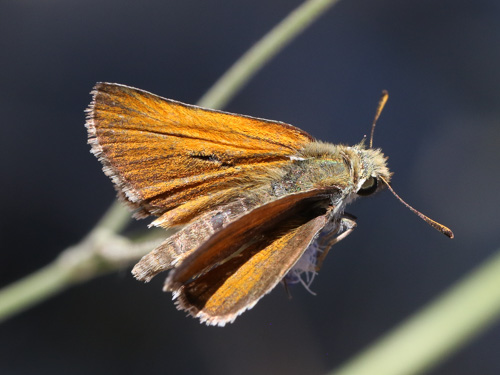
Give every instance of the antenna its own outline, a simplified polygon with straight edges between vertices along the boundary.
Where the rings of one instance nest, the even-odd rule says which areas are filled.
[[[387,91],[383,90],[379,101],[372,125],[371,132],[369,147],[370,148],[372,148],[374,135],[374,132],[376,124],[384,107],[387,102],[389,96]]]
[[[380,176],[379,178],[385,183],[388,188],[397,199],[420,218],[437,230],[449,237],[450,239],[454,238],[453,232],[447,227],[431,219],[414,208],[407,203],[398,195],[384,178]]]

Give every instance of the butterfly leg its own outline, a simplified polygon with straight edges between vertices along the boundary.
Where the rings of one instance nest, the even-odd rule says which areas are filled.
[[[323,262],[332,246],[339,242],[346,237],[353,231],[356,226],[356,217],[348,213],[344,213],[340,219],[338,223],[338,229],[330,231],[330,232],[318,239],[317,247],[323,252],[318,256],[316,266],[316,272],[318,272],[322,266]]]

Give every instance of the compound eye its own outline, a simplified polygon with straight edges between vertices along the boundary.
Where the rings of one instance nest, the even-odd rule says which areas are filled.
[[[357,194],[361,196],[367,196],[373,194],[377,189],[378,184],[378,180],[374,177],[369,177],[369,178],[365,180],[365,181],[361,187],[358,191]]]

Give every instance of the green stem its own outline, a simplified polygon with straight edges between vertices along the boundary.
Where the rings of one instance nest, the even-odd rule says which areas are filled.
[[[100,237],[104,239],[103,232],[90,235],[78,245],[68,248],[59,255],[58,258],[48,265],[18,281],[0,290],[0,322],[17,313],[27,309],[67,288],[74,283],[87,278],[98,273],[98,252],[92,251],[91,247],[98,242],[95,240]]]
[[[334,375],[370,375],[374,374],[395,375],[419,374],[444,360],[486,329],[500,316],[500,250],[492,257],[434,301],[392,331],[388,333],[367,349],[360,353],[337,370],[330,373]]]
[[[68,268],[62,267],[57,262],[53,262],[30,275],[4,288],[0,292],[0,322],[15,314],[41,302],[58,293],[68,287],[72,270]]]
[[[77,245],[67,249],[60,254],[57,259],[45,267],[0,290],[0,322],[66,289],[72,285],[84,282],[103,274],[127,267],[159,244],[169,235],[168,231],[161,231],[163,236],[158,236],[159,231],[151,231],[137,241],[133,242],[102,227],[100,230],[95,230]]]
[[[102,217],[91,232],[101,229],[105,229],[115,233],[119,233],[126,227],[130,220],[131,215],[129,210],[125,206],[121,201],[115,200]]]
[[[199,106],[212,108],[223,108],[231,98],[269,61],[277,54],[300,33],[304,30],[330,7],[336,4],[340,0],[308,0],[292,12],[269,32],[269,33],[251,48],[237,61],[233,65],[212,87],[198,102]]]
[[[75,282],[81,282],[99,275],[103,269],[108,270],[123,266],[125,258],[130,262],[130,253],[125,257],[106,258],[96,250],[96,246],[101,246],[107,242],[117,241],[115,233],[122,231],[130,221],[130,214],[119,202],[115,202],[108,210],[103,217],[81,243],[72,248],[64,250],[59,258],[47,266],[17,282],[3,288],[0,292],[0,322],[40,302],[65,289]],[[308,0],[301,5],[273,30],[263,37],[261,41],[237,61],[227,74],[222,76],[197,104],[213,108],[220,108],[266,63],[297,35],[309,25],[323,12],[330,6],[335,4],[339,0]],[[72,258],[71,262],[60,261]]]

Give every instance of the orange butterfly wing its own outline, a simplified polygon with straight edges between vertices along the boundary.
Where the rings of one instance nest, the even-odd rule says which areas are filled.
[[[167,226],[187,223],[199,214],[236,197],[245,189],[256,188],[280,176],[280,172],[291,160],[303,146],[314,140],[309,134],[288,124],[201,108],[160,97],[144,91],[118,84],[98,83],[93,90],[94,99],[88,110],[87,127],[92,151],[104,165],[103,170],[112,179],[119,194],[136,212],[136,217],[143,217],[151,214],[159,216],[168,213],[165,217],[157,220],[156,224]]]
[[[330,219],[330,196],[336,192],[323,189],[315,189],[310,191],[288,195],[254,209],[215,234],[168,275],[164,290],[171,290],[178,299],[178,308],[186,311],[210,325],[223,325],[233,321],[239,315],[256,304],[260,298],[272,290],[294,265]]]

